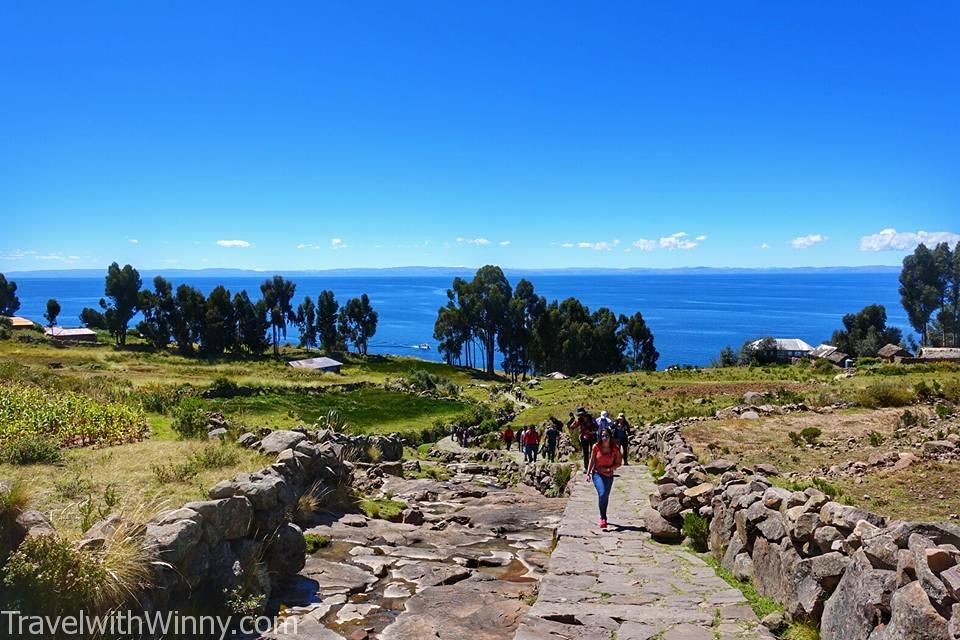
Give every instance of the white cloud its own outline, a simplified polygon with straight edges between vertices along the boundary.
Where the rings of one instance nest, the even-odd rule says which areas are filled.
[[[689,239],[689,235],[685,232],[678,232],[668,236],[659,238],[659,247],[671,250],[675,249],[684,250],[689,250],[698,246],[698,242]],[[700,236],[696,239],[705,238],[705,236]]]
[[[129,239],[129,242],[134,245],[138,245],[139,244],[139,240],[137,239]]]
[[[892,228],[882,229],[879,233],[863,236],[860,242],[860,251],[875,251],[894,250],[909,251],[922,243],[929,247],[944,242],[953,245],[960,241],[960,234],[952,232],[941,231],[937,232],[918,231],[914,232],[899,232]]]
[[[348,247],[341,238],[331,238],[330,245],[333,250],[344,249]]]
[[[19,249],[17,249],[11,252],[6,252],[0,253],[0,259],[7,260],[17,260],[29,257],[38,255],[38,251],[26,251]]]
[[[695,239],[697,242],[701,242],[706,240],[708,236],[704,235],[700,235],[695,238]]]
[[[585,242],[579,242],[575,245],[572,243],[566,243],[561,246],[566,247],[571,247],[575,246],[579,248],[595,250],[596,251],[609,251],[621,244],[619,239],[615,239],[611,241]]]
[[[505,241],[500,241],[499,244],[501,246],[507,246],[511,244],[511,241],[509,240],[503,240]]]
[[[574,247],[574,244],[569,242],[561,244],[561,247],[566,248],[570,248]]]
[[[806,249],[829,239],[828,237],[820,234],[812,234],[804,236],[799,236],[792,239],[789,242],[792,247],[796,249]]]
[[[657,247],[657,242],[653,240],[644,239],[640,239],[633,242],[632,246],[642,251],[649,252],[654,251]]]
[[[232,248],[248,248],[252,246],[250,242],[243,240],[219,240],[215,243],[221,247]]]
[[[485,246],[490,244],[490,241],[486,238],[481,237],[472,239],[468,238],[458,237],[456,240],[457,243],[462,244],[464,243],[475,246]]]
[[[759,248],[762,249],[769,249],[769,244],[764,242],[764,243],[761,244]]]

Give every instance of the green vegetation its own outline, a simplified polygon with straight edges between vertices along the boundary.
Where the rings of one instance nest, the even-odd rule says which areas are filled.
[[[192,396],[185,396],[174,411],[174,419],[171,426],[176,433],[182,438],[197,438],[206,436],[207,414],[204,408],[204,403],[199,398]]]
[[[660,458],[655,456],[652,456],[647,459],[647,465],[653,478],[658,479],[663,476],[666,470],[664,465]]]
[[[387,498],[366,498],[359,501],[359,508],[368,517],[374,519],[381,519],[391,521],[395,521],[399,520],[401,512],[408,506],[405,503]]]
[[[862,390],[859,396],[858,401],[860,405],[869,408],[894,407],[900,407],[909,405],[914,403],[916,399],[915,392],[911,389],[905,387],[887,383],[881,383],[872,385]]]
[[[705,518],[695,513],[689,513],[684,515],[682,525],[682,531],[684,536],[688,538],[694,550],[702,553],[707,551],[708,547],[709,525],[709,521]]]
[[[845,315],[842,320],[844,328],[834,332],[830,342],[840,351],[856,358],[875,357],[880,348],[888,344],[900,344],[902,339],[902,333],[900,329],[886,326],[887,316],[885,306],[875,304],[866,306],[859,312]],[[858,365],[866,364],[862,360],[858,360]]]
[[[54,464],[60,462],[63,457],[62,452],[55,442],[36,434],[16,434],[5,439],[0,447],[0,463],[4,463],[16,465],[42,464]]]
[[[322,548],[328,547],[331,543],[331,537],[309,533],[305,533],[304,537],[306,544],[307,553],[312,554]]]
[[[209,443],[189,455],[185,461],[179,463],[157,464],[152,465],[152,471],[157,481],[162,484],[173,482],[184,482],[196,477],[202,471],[228,468],[237,465],[241,458],[241,450],[235,445],[224,443]]]
[[[918,245],[912,254],[905,257],[900,277],[900,292],[902,304],[914,329],[921,334],[921,345],[960,346],[960,242],[953,250],[944,241],[931,250],[923,244]],[[931,322],[934,312],[938,312],[936,318]]]
[[[761,618],[771,613],[783,610],[782,606],[777,603],[773,600],[760,595],[756,590],[752,582],[742,582],[736,579],[732,573],[721,566],[719,562],[712,556],[706,555],[701,557],[707,564],[713,568],[717,575],[731,586],[740,590],[758,617]]]
[[[149,432],[141,409],[122,404],[110,402],[100,402],[69,391],[50,391],[37,387],[0,384],[0,443],[17,436],[42,435],[61,447],[101,444],[117,444],[142,439]]]

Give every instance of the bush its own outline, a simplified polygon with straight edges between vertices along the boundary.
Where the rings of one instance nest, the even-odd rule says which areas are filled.
[[[181,400],[175,411],[172,427],[182,439],[204,437],[207,433],[207,427],[208,416],[202,401],[197,397],[188,396]]]
[[[570,465],[562,465],[556,468],[553,478],[553,487],[556,492],[556,495],[560,496],[564,494],[572,476],[573,467]]]
[[[232,398],[236,396],[239,388],[236,383],[224,376],[218,376],[213,382],[206,392],[206,397],[217,398]]]
[[[18,516],[27,510],[31,499],[30,492],[26,484],[16,481],[8,486],[6,491],[0,491],[0,532],[9,531]],[[4,535],[0,535],[0,567],[11,549],[7,547],[9,542]]]
[[[942,419],[946,418],[951,415],[954,411],[954,405],[947,403],[937,404],[935,410],[938,417]]]
[[[684,515],[682,527],[682,532],[690,541],[693,548],[697,551],[702,552],[706,552],[708,548],[707,542],[709,534],[709,524],[707,519],[695,513],[688,513]]]
[[[803,442],[802,438],[798,432],[791,431],[787,434],[792,444],[796,447],[802,446]]]
[[[16,465],[43,464],[53,464],[61,462],[63,458],[63,454],[57,445],[45,438],[31,434],[19,434],[5,440],[0,446],[0,463],[6,463]]]
[[[331,543],[331,537],[316,534],[306,533],[304,537],[306,544],[306,549],[308,554],[312,554],[322,548],[328,547]]]
[[[919,421],[917,415],[909,410],[905,410],[900,416],[900,424],[904,427],[909,427],[916,426]]]
[[[876,431],[872,431],[868,433],[868,440],[871,445],[877,447],[882,445],[885,439],[883,435]]]
[[[151,468],[157,480],[162,484],[176,482],[183,482],[194,477],[204,470],[219,469],[236,465],[240,459],[240,455],[234,445],[210,443],[188,456],[184,463],[154,464]]]
[[[665,468],[661,460],[655,456],[650,456],[647,461],[647,465],[653,478],[658,479],[665,474]]]
[[[152,586],[152,555],[144,546],[137,526],[121,525],[108,535],[102,547],[96,550],[80,550],[67,540],[54,536],[42,536],[26,539],[8,559],[4,583],[23,612],[27,614],[57,616],[77,613],[82,610],[88,614],[101,615],[134,602],[141,591]]]
[[[896,385],[885,383],[868,386],[860,392],[858,400],[859,404],[867,408],[899,407],[906,406],[914,403],[916,399],[914,391],[908,388]]]
[[[183,385],[177,386],[161,384],[149,384],[139,388],[138,393],[142,407],[146,411],[166,415],[170,415],[180,403],[184,397],[193,393],[192,389],[188,386]]]
[[[806,427],[800,431],[800,437],[808,443],[814,445],[822,433],[820,429],[816,427]]]

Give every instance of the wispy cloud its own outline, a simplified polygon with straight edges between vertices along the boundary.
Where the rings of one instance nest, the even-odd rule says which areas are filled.
[[[645,239],[638,239],[632,243],[632,246],[642,251],[648,252],[652,252],[656,249],[658,245],[657,241],[653,240]]]
[[[219,240],[215,243],[221,247],[232,248],[248,248],[252,246],[250,242],[243,240],[239,240],[236,239],[232,240]]]
[[[465,244],[477,246],[485,246],[490,244],[490,241],[486,238],[481,237],[477,238],[470,238],[458,237],[455,241],[459,244]]]
[[[129,239],[128,242],[134,245],[138,245],[140,241],[137,239]]]
[[[340,238],[331,238],[330,245],[333,250],[345,249],[349,246]]]
[[[500,241],[499,244],[501,246],[508,246],[512,243],[511,242],[510,240],[502,240],[504,241]]]
[[[828,237],[820,234],[809,234],[811,235],[799,236],[794,238],[789,241],[789,244],[796,249],[806,249],[829,239]]]
[[[769,249],[769,244],[764,242],[764,243],[761,244],[759,248],[764,250]]]
[[[588,249],[598,251],[609,251],[620,245],[620,239],[615,239],[611,241],[605,241],[589,242],[583,241],[576,243],[563,243],[561,246],[565,248],[571,248],[575,247],[583,249]]]
[[[886,228],[877,233],[863,236],[860,242],[860,250],[873,252],[889,250],[912,250],[921,243],[930,246],[944,242],[953,245],[960,241],[960,234],[946,231],[932,232],[923,231],[909,232],[900,232],[892,228]]]

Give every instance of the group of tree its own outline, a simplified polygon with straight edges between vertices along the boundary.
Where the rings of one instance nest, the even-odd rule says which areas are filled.
[[[937,245],[931,250],[923,244],[918,245],[912,254],[905,256],[899,280],[901,301],[912,326],[921,336],[921,346],[960,346],[960,241],[952,250],[946,242]]]
[[[316,304],[308,295],[295,307],[296,284],[277,274],[260,285],[261,299],[253,301],[244,289],[234,294],[220,284],[207,295],[187,283],[175,286],[162,276],[154,277],[151,289],[142,289],[142,280],[136,269],[129,265],[122,267],[113,262],[108,268],[105,283],[105,297],[99,301],[100,310],[85,307],[79,316],[84,325],[109,331],[119,347],[125,345],[130,322],[138,311],[144,318],[135,328],[144,340],[156,349],[161,350],[174,343],[178,352],[185,355],[193,354],[198,349],[204,355],[217,356],[229,351],[262,355],[272,343],[275,355],[286,338],[289,325],[297,326],[300,334],[300,345],[309,348],[320,345],[328,352],[344,350],[348,341],[361,353],[366,354],[369,338],[375,334],[378,317],[366,294],[350,300],[341,309],[332,291],[321,291]]]
[[[886,326],[887,316],[885,306],[874,304],[865,307],[859,312],[844,315],[842,319],[843,329],[838,330],[833,333],[830,343],[840,351],[854,357],[875,357],[880,348],[888,344],[900,344],[902,340],[902,333],[899,328]]]
[[[20,307],[20,302],[17,293],[17,284],[12,281],[8,281],[3,273],[0,273],[0,316],[14,316]]]
[[[487,265],[479,269],[471,281],[456,277],[447,293],[448,303],[439,309],[433,332],[441,354],[448,363],[481,368],[492,375],[498,350],[503,354],[502,369],[514,378],[533,372],[561,371],[567,374],[612,372],[630,369],[654,370],[659,355],[654,346],[653,335],[639,312],[629,317],[617,314],[605,307],[592,312],[576,298],[550,302],[536,294],[532,283],[523,278],[513,288],[498,266]]]

